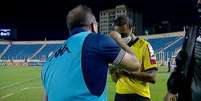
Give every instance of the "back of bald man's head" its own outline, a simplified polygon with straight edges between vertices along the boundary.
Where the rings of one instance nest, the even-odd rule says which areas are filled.
[[[69,12],[67,16],[67,24],[68,28],[70,31],[75,28],[78,27],[87,26],[85,25],[90,25],[95,20],[94,17],[93,13],[92,13],[91,9],[86,6],[82,5],[80,5],[74,8],[70,11]]]

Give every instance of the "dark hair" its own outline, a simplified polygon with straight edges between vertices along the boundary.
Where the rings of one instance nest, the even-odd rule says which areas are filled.
[[[74,8],[70,11],[69,12],[67,16],[67,24],[69,31],[77,27],[80,27],[90,25],[92,23],[94,23],[95,18],[92,16],[94,16],[91,10],[91,9],[86,6],[82,5],[80,5]]]
[[[131,28],[133,25],[133,20],[128,16],[121,16],[117,17],[114,21],[114,25],[116,26],[120,26],[127,25]]]

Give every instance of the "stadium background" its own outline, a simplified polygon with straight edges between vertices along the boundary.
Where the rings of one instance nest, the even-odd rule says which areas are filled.
[[[54,41],[50,41],[44,40],[46,41],[0,41],[0,59],[1,57],[0,64],[0,93],[0,101],[37,101],[41,100],[42,96],[42,85],[40,77],[40,72],[41,68],[40,68],[45,61],[48,57],[48,55],[54,54],[54,52],[63,44],[63,40]],[[174,67],[175,65],[174,59],[179,50],[181,49],[184,38],[184,31],[176,32],[160,34],[145,36],[139,36],[149,41],[154,48],[158,63],[159,71],[157,75],[157,83],[151,86],[151,92],[153,101],[162,101],[164,96],[166,92],[166,82],[170,72],[168,72],[168,61],[171,61],[171,66]],[[115,85],[111,79],[108,75],[108,81],[109,101],[113,101],[115,90]]]

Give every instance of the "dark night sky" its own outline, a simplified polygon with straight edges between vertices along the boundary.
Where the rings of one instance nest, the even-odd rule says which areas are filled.
[[[83,4],[87,5],[92,8],[93,13],[94,12],[98,20],[99,11],[105,9],[112,8],[118,4],[126,4],[130,8],[137,11],[141,11],[143,14],[143,20],[145,27],[152,24],[157,23],[162,20],[170,20],[173,24],[180,25],[188,23],[193,19],[194,14],[195,10],[193,7],[193,0],[90,0],[34,0],[22,0],[10,1],[6,0],[8,1],[3,2],[3,6],[0,7],[0,26],[11,26],[16,28],[17,32],[18,40],[42,40],[46,37],[49,40],[61,39],[65,39],[67,31],[66,25],[66,21],[65,17],[69,10],[79,4]]]

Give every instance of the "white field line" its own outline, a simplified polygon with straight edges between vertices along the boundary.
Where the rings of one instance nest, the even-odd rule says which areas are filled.
[[[14,93],[10,93],[8,94],[0,97],[2,99],[3,99],[8,97],[14,95]]]
[[[17,91],[18,92],[10,93],[0,97],[0,99],[4,99],[8,97],[12,96],[19,92],[25,91],[25,90],[38,89],[43,88],[41,87],[27,87],[23,88]]]
[[[11,84],[1,87],[0,86],[0,90],[6,89],[7,88],[12,87],[16,85],[23,84],[23,83],[31,81],[40,77],[36,77],[31,79],[30,79],[17,82]]]
[[[29,90],[32,89],[39,89],[43,87],[26,87],[19,90],[22,91]]]

